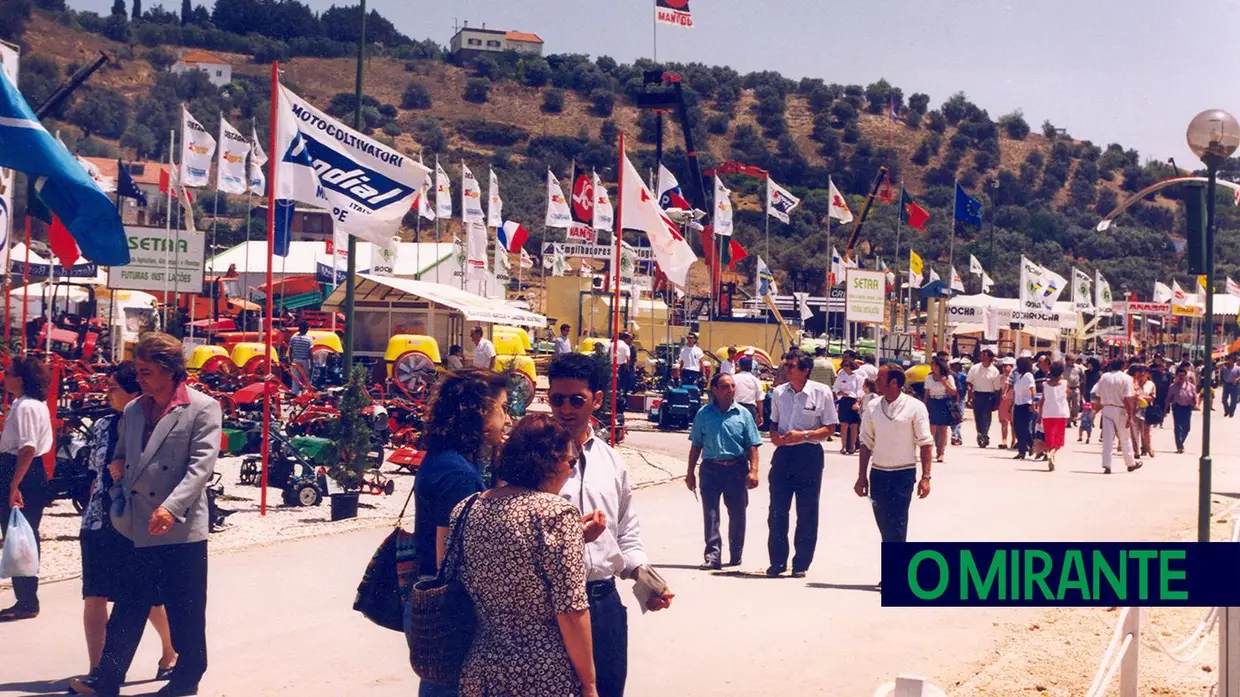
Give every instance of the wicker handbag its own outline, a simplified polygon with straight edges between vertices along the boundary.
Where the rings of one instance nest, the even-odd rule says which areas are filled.
[[[413,534],[403,529],[401,523],[414,493],[412,487],[410,493],[398,516],[393,530],[378,548],[367,566],[356,593],[353,608],[380,626],[396,631],[403,631],[403,613],[410,591],[417,576],[417,561],[416,548]]]
[[[460,570],[464,561],[464,528],[471,509],[478,498],[476,493],[466,503],[454,525],[445,550],[445,557],[436,577],[416,583],[411,591],[405,619],[405,630],[411,665],[414,671],[422,680],[439,685],[456,685],[475,636],[477,620],[472,600],[460,579]]]

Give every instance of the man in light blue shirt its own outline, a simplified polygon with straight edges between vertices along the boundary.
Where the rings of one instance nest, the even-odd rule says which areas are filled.
[[[726,505],[729,517],[728,537],[730,553],[729,566],[737,566],[741,563],[745,534],[748,490],[758,486],[758,448],[762,441],[750,411],[734,401],[735,385],[733,375],[718,373],[711,379],[712,401],[697,412],[689,436],[691,443],[686,480],[687,487],[693,492],[697,486],[695,471],[701,456],[701,497],[704,517],[705,537],[704,563],[698,568],[705,570],[722,569],[720,523],[720,497]]]

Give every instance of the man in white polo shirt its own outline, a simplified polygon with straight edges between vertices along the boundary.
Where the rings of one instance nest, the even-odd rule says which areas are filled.
[[[1114,440],[1118,433],[1122,455],[1128,471],[1133,472],[1144,464],[1135,458],[1131,438],[1127,437],[1131,429],[1136,409],[1136,396],[1133,378],[1124,371],[1124,360],[1115,358],[1109,365],[1109,372],[1102,376],[1094,388],[1092,398],[1094,402],[1101,404],[1102,449],[1102,466],[1105,474],[1110,474]]]
[[[489,370],[493,369],[493,362],[496,356],[496,351],[492,342],[484,337],[484,332],[481,326],[475,326],[471,333],[471,339],[475,342],[474,357],[473,363],[474,367]]]
[[[882,541],[906,542],[909,508],[915,483],[919,498],[925,498],[930,494],[932,438],[926,405],[903,391],[906,375],[898,365],[890,364],[881,367],[875,383],[879,397],[870,403],[862,420],[859,473],[853,489],[860,498],[869,495]],[[916,476],[918,461],[922,467],[919,481]]]
[[[686,344],[680,352],[680,365],[683,384],[688,385],[697,385],[701,375],[701,366],[704,355],[703,351],[697,344],[697,334],[689,333],[686,338]]]
[[[967,376],[968,395],[972,400],[977,436],[978,446],[984,448],[988,447],[990,440],[989,434],[993,413],[997,407],[1003,384],[1003,376],[994,361],[994,354],[989,348],[981,351],[981,361],[970,369]]]

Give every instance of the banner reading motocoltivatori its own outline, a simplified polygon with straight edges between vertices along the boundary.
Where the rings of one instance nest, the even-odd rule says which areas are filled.
[[[203,280],[205,235],[174,231],[171,236],[162,228],[133,227],[127,226],[125,231],[131,258],[130,265],[109,267],[108,286],[113,289],[161,291],[177,287],[183,292],[202,288]]]

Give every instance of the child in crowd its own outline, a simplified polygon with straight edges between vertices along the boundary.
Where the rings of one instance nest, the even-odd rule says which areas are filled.
[[[1078,431],[1078,443],[1082,442],[1082,437],[1084,437],[1084,443],[1089,444],[1092,437],[1093,421],[1093,406],[1091,402],[1082,400],[1080,410],[1080,419]]]
[[[858,409],[863,418],[869,404],[875,400],[878,396],[876,393],[876,385],[873,379],[866,379],[863,384],[863,394],[858,403]]]

